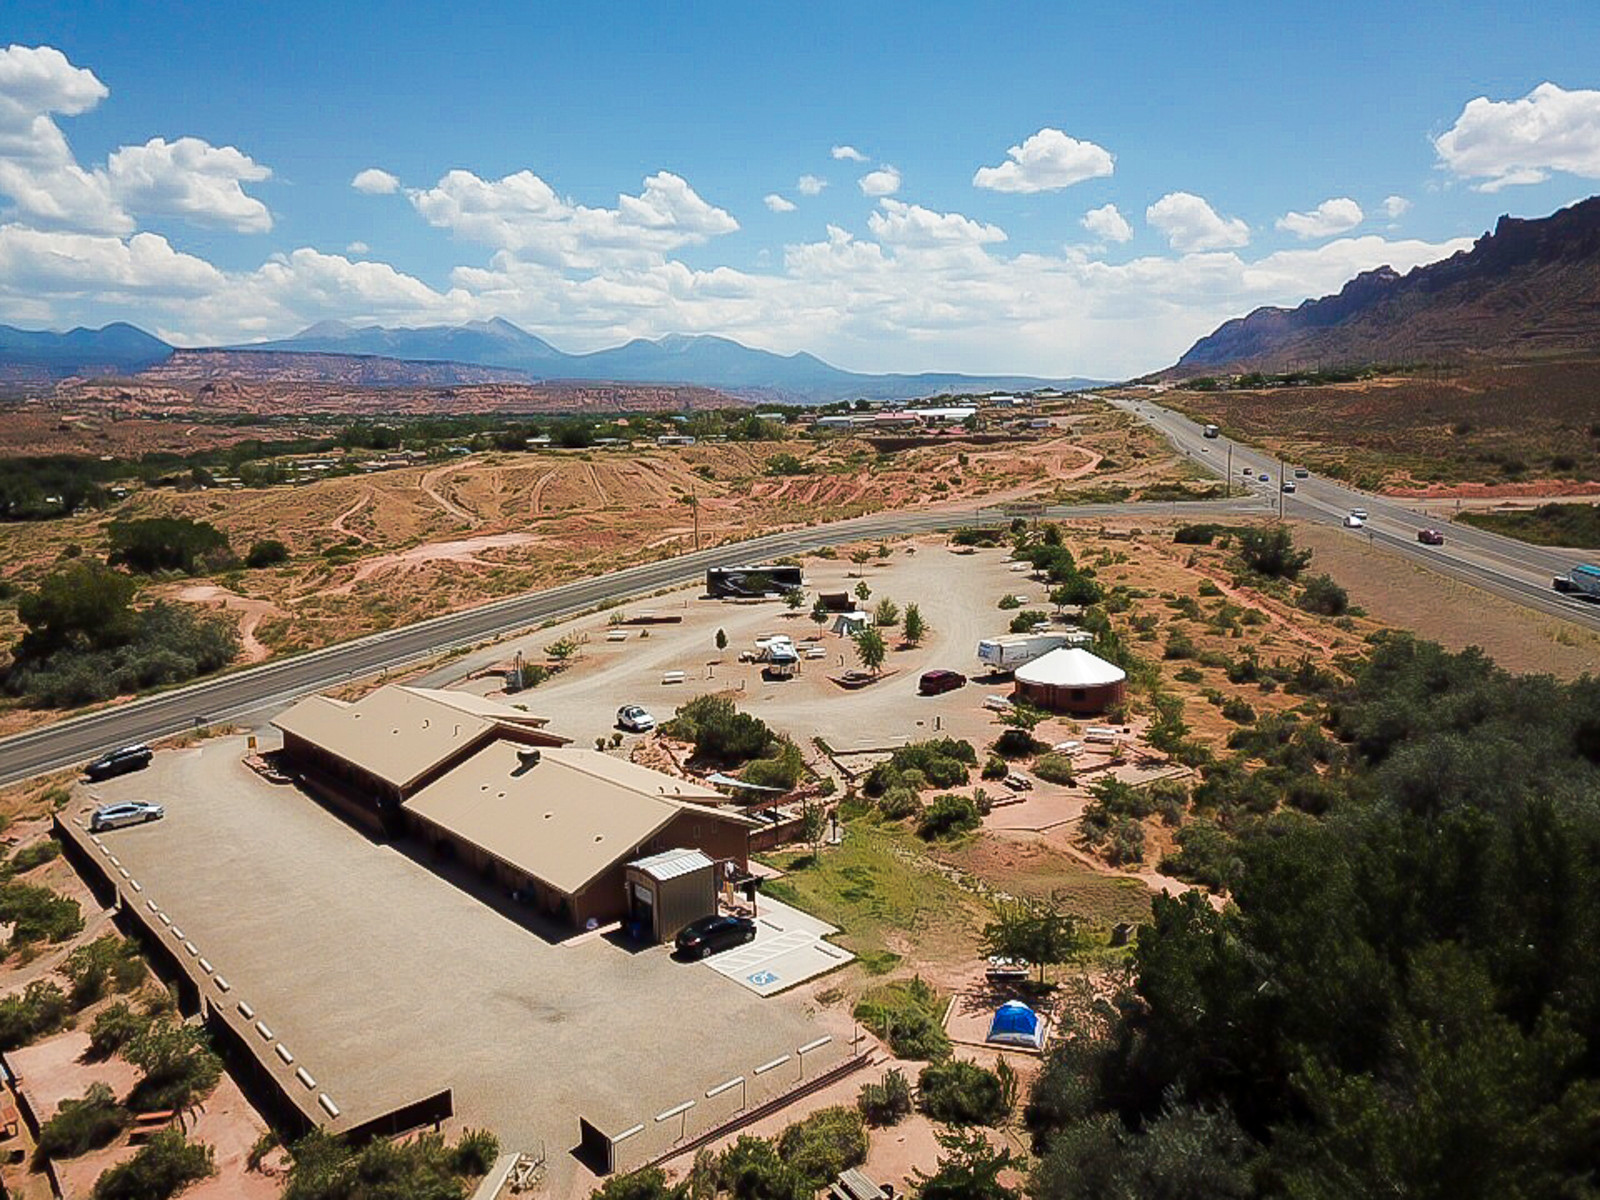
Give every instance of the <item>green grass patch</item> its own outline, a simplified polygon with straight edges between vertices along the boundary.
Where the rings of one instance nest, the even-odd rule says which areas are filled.
[[[989,918],[988,909],[927,861],[923,847],[907,831],[887,829],[866,818],[848,822],[841,846],[826,850],[818,861],[805,851],[766,855],[764,860],[788,874],[765,885],[765,893],[841,928],[840,942],[861,957],[869,972],[881,973],[892,969],[905,947],[914,943],[922,956],[963,956],[974,952],[978,928]]]
[[[1578,503],[1568,504],[1550,503],[1541,505],[1533,509],[1515,512],[1464,512],[1457,517],[1460,522],[1537,545],[1593,549],[1600,549],[1600,506]]]

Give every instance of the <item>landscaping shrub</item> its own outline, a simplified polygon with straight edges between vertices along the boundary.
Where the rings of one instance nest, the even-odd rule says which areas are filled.
[[[221,1078],[221,1062],[211,1050],[205,1031],[168,1017],[152,1022],[127,1041],[121,1052],[123,1057],[144,1073],[127,1100],[134,1111],[157,1111],[183,1108],[210,1092]]]
[[[797,746],[786,739],[780,739],[777,743],[777,751],[771,756],[748,763],[740,773],[740,777],[744,782],[758,786],[778,788],[787,791],[792,789],[800,782],[805,772],[804,760]]]
[[[956,1125],[998,1125],[1012,1108],[1002,1081],[997,1074],[967,1060],[954,1059],[932,1064],[922,1070],[918,1080],[918,1107],[934,1120]]]
[[[111,932],[71,951],[62,965],[62,972],[72,983],[71,996],[74,1008],[82,1008],[100,999],[110,990],[125,992],[135,989],[143,982],[148,970],[139,954],[138,945]]]
[[[1042,746],[1027,729],[1012,727],[1002,731],[993,745],[994,754],[1003,759],[1015,759],[1029,757],[1038,752]]]
[[[1007,594],[1003,596],[998,602],[997,607],[1002,610],[1013,610],[1021,608],[1023,601],[1013,594]]]
[[[783,1160],[772,1142],[748,1135],[742,1135],[723,1155],[718,1165],[718,1183],[736,1200],[811,1200],[817,1190],[802,1174]]]
[[[970,528],[958,530],[949,539],[952,545],[966,547],[995,547],[1001,545],[1004,537],[1003,531],[991,528]]]
[[[1141,863],[1144,857],[1145,837],[1142,825],[1131,817],[1120,818],[1113,824],[1106,841],[1107,860],[1114,866],[1128,865]]]
[[[981,772],[981,778],[985,780],[999,780],[1005,778],[1010,772],[1009,764],[997,754],[991,754],[986,761]]]
[[[1177,849],[1162,858],[1159,869],[1180,879],[1216,890],[1229,888],[1242,868],[1231,838],[1225,831],[1213,821],[1201,818],[1178,830],[1175,836]]]
[[[1009,628],[1011,633],[1029,633],[1035,625],[1049,622],[1049,614],[1040,610],[1024,609],[1014,614],[1010,622]]]
[[[885,1039],[897,1058],[938,1062],[948,1056],[952,1047],[942,1027],[943,998],[919,976],[909,980],[886,984],[867,992],[855,1006],[853,1016],[876,1035]]]
[[[866,1121],[874,1127],[893,1126],[912,1111],[912,1091],[910,1083],[899,1069],[893,1068],[886,1072],[881,1081],[864,1084],[858,1094],[857,1107]]]
[[[125,1002],[117,1002],[106,1007],[97,1014],[90,1028],[90,1049],[93,1056],[102,1059],[117,1051],[147,1030],[151,1019]]]
[[[877,802],[880,811],[888,820],[903,820],[917,815],[922,811],[923,805],[916,792],[905,786],[890,787]]]
[[[340,1139],[318,1129],[291,1146],[291,1166],[283,1200],[434,1200],[464,1200],[469,1193],[465,1180],[483,1173],[477,1169],[490,1150],[498,1154],[498,1141],[489,1133],[468,1131],[454,1148],[438,1134],[429,1132],[404,1143],[378,1138],[356,1150]],[[649,1197],[655,1192],[621,1190],[607,1194],[614,1196]],[[614,1182],[635,1178],[626,1176]]]
[[[10,1050],[29,1043],[37,1038],[57,1031],[65,1025],[70,1012],[70,1005],[66,996],[59,986],[46,980],[35,980],[27,985],[23,992],[0,1000],[0,1050]]]
[[[208,1145],[188,1142],[182,1132],[169,1128],[158,1133],[131,1158],[103,1173],[95,1183],[92,1194],[93,1200],[167,1200],[188,1186],[215,1173],[214,1153]]]
[[[665,1172],[658,1166],[608,1178],[603,1185],[592,1193],[590,1200],[681,1200],[684,1194],[682,1188],[669,1185]]]
[[[1033,773],[1039,778],[1047,782],[1064,785],[1073,785],[1075,778],[1074,767],[1071,759],[1064,754],[1048,753],[1037,758],[1033,764]]]
[[[919,818],[917,831],[920,836],[928,841],[956,837],[976,829],[981,825],[981,818],[973,801],[968,797],[952,795],[940,795],[923,812]]]
[[[868,1150],[868,1139],[864,1117],[855,1108],[834,1106],[819,1110],[783,1130],[778,1139],[777,1149],[784,1162],[805,1178],[813,1188],[820,1189],[833,1181],[841,1171],[865,1162]]]
[[[69,940],[82,930],[84,922],[79,904],[75,900],[60,895],[47,887],[14,882],[0,884],[0,921],[11,923],[14,928],[7,949],[12,950],[42,941],[57,944]]]
[[[731,699],[723,696],[706,695],[695,698],[679,708],[673,718],[662,725],[663,731],[674,737],[680,737],[693,742],[696,756],[723,766],[733,767],[750,760],[763,757],[776,738],[766,724],[754,716],[739,712]]]
[[[451,1170],[458,1175],[470,1177],[486,1175],[498,1159],[500,1152],[500,1141],[492,1131],[467,1129],[463,1133],[460,1140],[450,1153]]]
[[[7,877],[27,873],[59,857],[61,852],[60,845],[52,838],[47,837],[17,851],[15,855],[4,863],[3,870]]]
[[[909,744],[896,749],[889,760],[874,767],[864,780],[864,790],[870,795],[880,795],[893,786],[911,786],[915,791],[930,787],[946,787],[957,786],[968,781],[971,769],[977,765],[977,753],[970,743],[958,739],[941,738]]]
[[[37,1145],[38,1154],[44,1158],[66,1158],[73,1157],[110,1144],[131,1121],[131,1114],[117,1102],[114,1091],[104,1082],[95,1082],[89,1086],[82,1098],[62,1101],[55,1115],[41,1127]]]

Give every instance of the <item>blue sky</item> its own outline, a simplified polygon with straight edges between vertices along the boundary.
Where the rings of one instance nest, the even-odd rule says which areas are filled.
[[[1121,375],[1163,366],[1219,321],[1263,303],[1297,303],[1383,262],[1404,269],[1451,253],[1506,213],[1539,216],[1600,189],[1600,5],[1040,5],[701,5],[13,4],[0,36],[0,321],[38,327],[127,319],[184,344],[276,337],[326,317],[420,325],[505,316],[571,350],[671,332],[717,332],[778,351],[810,350],[850,368]]]

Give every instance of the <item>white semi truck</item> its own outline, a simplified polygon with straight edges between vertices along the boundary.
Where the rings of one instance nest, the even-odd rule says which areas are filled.
[[[1040,633],[1024,633],[1003,635],[979,641],[977,649],[977,660],[995,672],[1009,672],[1056,649],[1087,644],[1092,641],[1092,636],[1083,630],[1065,630]]]

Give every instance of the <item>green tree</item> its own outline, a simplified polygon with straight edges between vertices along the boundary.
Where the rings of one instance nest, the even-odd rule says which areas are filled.
[[[116,1100],[115,1094],[105,1082],[96,1082],[90,1085],[82,1098],[62,1101],[53,1117],[42,1126],[37,1143],[38,1154],[45,1158],[61,1158],[74,1157],[108,1144],[115,1139],[130,1122],[132,1116]]]
[[[869,626],[856,632],[853,636],[856,652],[861,665],[875,674],[881,671],[887,652],[887,645],[881,633],[875,628]]]
[[[121,1049],[122,1056],[143,1072],[142,1078],[129,1098],[130,1107],[143,1111],[183,1108],[211,1091],[220,1079],[222,1063],[211,1050],[204,1030],[166,1018],[154,1022],[138,1033]]]
[[[550,644],[545,647],[545,653],[553,660],[559,663],[564,663],[573,658],[578,652],[580,647],[576,638],[569,635]]]
[[[1014,1165],[1014,1157],[1010,1149],[996,1149],[981,1132],[974,1130],[953,1130],[936,1135],[943,1152],[932,1175],[915,1172],[915,1193],[919,1200],[1019,1200],[1019,1191],[1001,1184],[999,1176]]]
[[[725,651],[728,644],[728,639],[724,630],[720,628],[716,631],[715,638],[715,646],[718,651]]]
[[[40,659],[62,648],[102,649],[121,645],[133,639],[137,626],[131,603],[139,585],[129,576],[97,562],[78,561],[46,577],[35,591],[22,593],[17,602],[17,616],[27,629],[17,648],[17,658]]]
[[[1045,982],[1046,967],[1067,962],[1081,950],[1082,944],[1074,918],[1051,904],[1007,903],[998,907],[996,920],[985,926],[981,934],[983,954],[1024,960],[1037,966],[1041,985]]]
[[[1333,617],[1342,616],[1349,608],[1348,593],[1329,576],[1323,574],[1308,577],[1304,582],[1303,590],[1297,601],[1297,606],[1306,611]]]
[[[872,590],[863,578],[858,583],[854,589],[854,593],[860,603],[865,604],[870,598],[872,594]]]
[[[918,1080],[918,1107],[937,1122],[958,1125],[999,1125],[1010,1111],[1011,1103],[1007,1087],[998,1074],[968,1060],[951,1059],[944,1062],[931,1064],[922,1070]]]
[[[214,1153],[208,1145],[188,1142],[181,1131],[169,1129],[155,1134],[134,1156],[104,1172],[93,1186],[93,1200],[167,1200],[191,1184],[216,1173]]]
[[[208,523],[175,516],[112,521],[107,530],[110,549],[108,559],[110,565],[126,565],[135,572],[181,571],[191,574],[218,569],[236,563],[226,535]]]
[[[283,564],[290,560],[289,548],[281,541],[276,539],[266,539],[255,542],[251,547],[246,558],[246,566],[252,569],[259,569]]]
[[[887,628],[895,626],[900,621],[900,609],[890,598],[882,598],[876,606],[874,614],[874,622],[877,626]]]
[[[927,633],[927,626],[917,603],[913,602],[906,605],[903,623],[903,634],[905,641],[913,645],[918,644]]]
[[[831,615],[820,594],[814,602],[810,612],[810,619],[820,627],[828,623]]]

